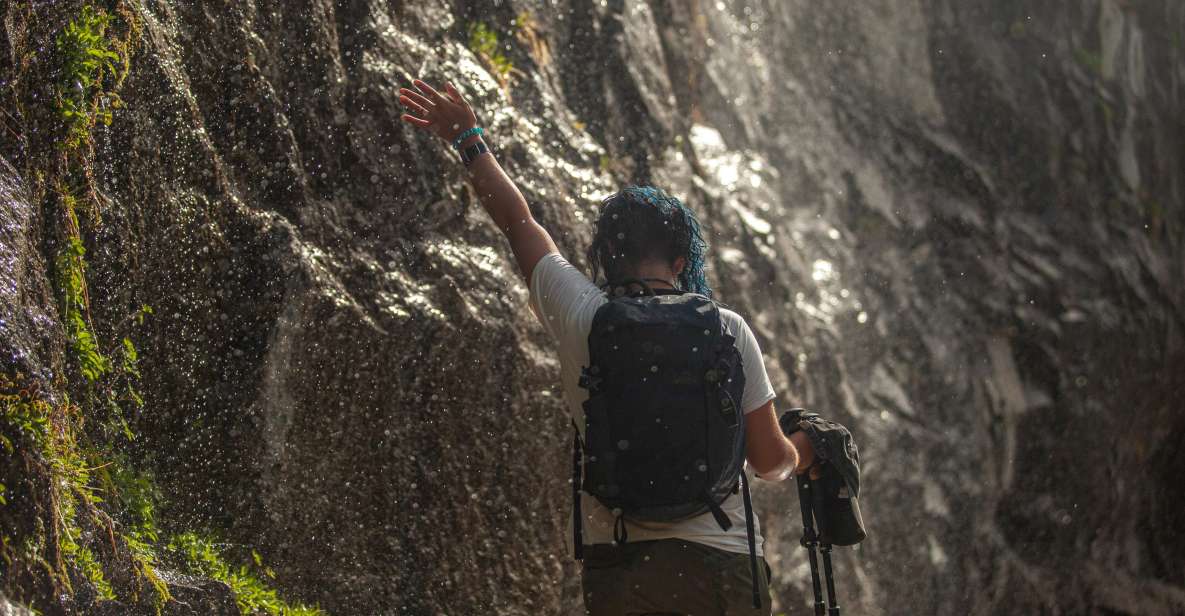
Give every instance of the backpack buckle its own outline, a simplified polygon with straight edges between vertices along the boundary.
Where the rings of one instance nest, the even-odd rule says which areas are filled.
[[[726,420],[729,427],[733,427],[737,425],[736,416],[736,405],[731,396],[723,392],[720,398],[720,412],[723,418]]]

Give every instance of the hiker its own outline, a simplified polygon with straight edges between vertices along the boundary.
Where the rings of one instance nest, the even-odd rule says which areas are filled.
[[[633,614],[770,614],[769,569],[762,556],[760,528],[749,502],[749,486],[739,466],[745,461],[760,478],[777,481],[812,468],[814,450],[803,430],[785,437],[773,406],[774,395],[756,339],[741,316],[709,300],[711,291],[704,274],[705,243],[695,216],[681,201],[653,187],[628,187],[604,199],[588,255],[593,281],[562,257],[549,233],[534,220],[521,193],[490,152],[470,105],[451,83],[440,92],[419,79],[399,92],[406,122],[441,137],[457,150],[484,209],[508,240],[529,290],[530,308],[558,345],[564,394],[575,427],[573,552],[582,559],[585,607],[593,616]],[[683,407],[700,412],[711,408],[704,421],[720,429],[703,437],[715,448],[723,435],[744,447],[721,456],[703,456],[695,470],[641,469],[625,474],[623,465],[651,456],[675,460],[694,451],[670,451],[652,435],[681,433],[680,415],[662,414],[666,410],[682,412]],[[719,474],[720,481],[703,480],[708,487],[685,503],[651,503],[636,512],[605,505],[631,489],[632,478],[667,477],[648,481],[655,494],[678,490],[697,470],[706,475]],[[632,338],[614,332],[614,322],[635,325],[656,309],[702,329],[703,339]],[[616,432],[607,445],[601,434],[619,428],[605,411],[605,401],[631,405],[630,414],[652,414],[654,427],[644,448]],[[694,392],[688,396],[664,395],[662,404],[642,404],[649,378],[661,392]],[[718,366],[706,372],[669,375],[675,366]],[[592,282],[602,273],[608,285],[603,289]],[[646,352],[660,359],[638,363]],[[618,358],[595,366],[589,359]],[[660,328],[638,329],[653,337]],[[717,364],[695,363],[702,357]],[[712,387],[700,379],[718,380]]]

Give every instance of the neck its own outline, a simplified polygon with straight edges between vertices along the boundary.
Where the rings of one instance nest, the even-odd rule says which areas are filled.
[[[667,287],[672,288],[678,287],[676,281],[677,277],[670,267],[661,263],[643,263],[634,268],[626,273],[626,277],[639,279],[644,281],[652,287],[658,284],[663,284]]]

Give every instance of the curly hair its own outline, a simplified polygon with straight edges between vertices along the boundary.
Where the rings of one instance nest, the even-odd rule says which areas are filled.
[[[705,275],[705,255],[708,248],[694,213],[678,199],[657,188],[648,186],[630,186],[604,199],[601,204],[593,239],[586,254],[595,280],[604,272],[606,281],[611,282],[625,278],[630,267],[646,260],[659,259],[672,264],[677,257],[684,257],[687,263],[678,276],[678,286],[683,290],[711,297],[712,292]]]

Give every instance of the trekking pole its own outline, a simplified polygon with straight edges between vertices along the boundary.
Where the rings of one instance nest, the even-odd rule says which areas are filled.
[[[826,583],[828,608],[827,612],[828,616],[840,616],[840,607],[837,602],[837,594],[835,588],[831,555],[832,551],[831,536],[831,530],[819,533],[822,535],[819,545],[819,550],[822,556]],[[823,490],[818,480],[810,480],[813,510],[821,531],[825,523],[829,530],[831,523],[827,513]],[[826,524],[823,520],[827,520]]]
[[[832,547],[831,543],[821,543],[820,550],[822,556],[826,581],[828,604],[828,616],[840,616],[840,607],[837,603],[836,591],[835,591],[831,557]]]
[[[825,616],[825,605],[823,601],[816,551],[817,537],[813,521],[813,497],[810,483],[805,475],[799,475],[797,479],[798,491],[803,523],[803,536],[800,543],[807,549],[812,581],[814,602],[814,611],[816,616]],[[829,555],[827,555],[828,570],[830,565]],[[828,583],[830,588],[830,576],[828,572]]]

